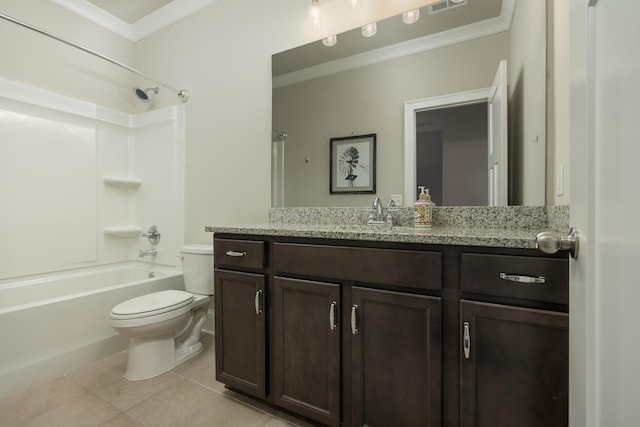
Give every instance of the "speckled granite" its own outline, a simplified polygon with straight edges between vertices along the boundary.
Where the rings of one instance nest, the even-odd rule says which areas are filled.
[[[546,228],[562,229],[568,222],[568,207],[515,207],[435,207],[434,212],[434,225],[430,230],[412,228],[413,213],[411,208],[397,208],[393,209],[394,227],[365,226],[369,208],[275,208],[270,210],[269,223],[232,226],[212,226],[204,229],[210,232],[275,236],[378,241],[451,245],[521,248],[535,248],[535,235]],[[553,225],[549,220],[549,215],[553,216]]]
[[[434,212],[434,226],[427,230],[413,228],[413,212],[411,208],[397,208],[393,209],[394,227],[365,225],[370,208],[273,208],[269,214],[269,222],[265,224],[255,224],[205,227],[205,231],[217,233],[250,234],[255,235],[360,240],[448,245],[481,246],[516,248],[536,248],[536,233],[549,228],[559,230],[568,229],[569,219],[569,206],[516,206],[500,207],[472,206],[468,207],[452,206],[450,207],[435,207]]]
[[[273,236],[357,240],[432,244],[521,248],[535,248],[535,235],[541,230],[469,228],[457,227],[435,226],[430,229],[416,229],[412,227],[371,227],[359,225],[331,225],[280,223],[267,223],[238,226],[224,227],[205,227],[207,232]]]
[[[534,228],[541,229],[547,227],[547,209],[543,206],[530,207],[526,206],[494,207],[472,206],[474,207],[435,207],[433,217],[434,225],[445,226],[495,228]],[[322,224],[355,225],[366,224],[367,216],[370,212],[370,208],[359,207],[355,208],[337,208],[314,207],[310,208],[274,208],[270,210],[269,223]],[[413,223],[413,213],[412,208],[393,208],[392,213],[394,225],[411,227]]]
[[[547,206],[547,228],[564,232],[568,232],[570,228],[570,211],[568,205],[560,205],[556,206]]]

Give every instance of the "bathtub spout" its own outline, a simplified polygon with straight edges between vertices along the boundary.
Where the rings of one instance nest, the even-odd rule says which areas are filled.
[[[153,249],[143,250],[139,250],[139,257],[150,256],[156,256],[157,254],[157,249],[155,248],[151,248]]]

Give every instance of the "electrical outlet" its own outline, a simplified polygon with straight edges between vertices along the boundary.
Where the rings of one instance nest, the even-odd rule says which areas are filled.
[[[401,194],[392,194],[390,197],[390,199],[394,201],[396,207],[402,207],[403,205],[403,198]]]

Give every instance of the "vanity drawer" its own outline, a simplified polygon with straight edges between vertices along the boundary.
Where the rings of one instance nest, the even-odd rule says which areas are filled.
[[[286,273],[343,280],[381,284],[395,285],[425,289],[442,289],[442,255],[438,252],[370,248],[282,243],[274,243],[273,263],[274,271],[278,274]]]
[[[569,294],[568,259],[484,254],[461,253],[461,290],[465,292],[563,304],[568,304]]]
[[[265,242],[260,241],[225,239],[214,239],[214,249],[215,263],[217,267],[237,267],[255,269],[263,269],[265,266]]]

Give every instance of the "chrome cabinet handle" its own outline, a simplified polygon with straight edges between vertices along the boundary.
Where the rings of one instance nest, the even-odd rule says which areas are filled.
[[[467,360],[468,359],[470,358],[470,349],[471,345],[470,338],[470,327],[469,322],[464,322],[463,325],[464,325],[463,336],[463,342],[464,356]]]
[[[255,296],[254,302],[255,310],[256,314],[258,315],[262,314],[263,311],[261,307],[261,296],[263,292],[262,290],[257,290]]]
[[[545,283],[546,280],[544,276],[529,276],[525,275],[509,274],[502,272],[499,277],[504,280],[522,283],[535,283],[533,284],[541,283]]]
[[[334,301],[330,304],[329,319],[330,330],[335,330],[337,329],[337,325],[335,321],[335,314],[337,303]]]
[[[357,315],[358,305],[354,304],[351,309],[351,326],[352,334],[356,336],[359,332],[357,322]]]
[[[246,251],[237,251],[229,250],[225,252],[227,256],[236,257],[243,257],[247,255]]]

